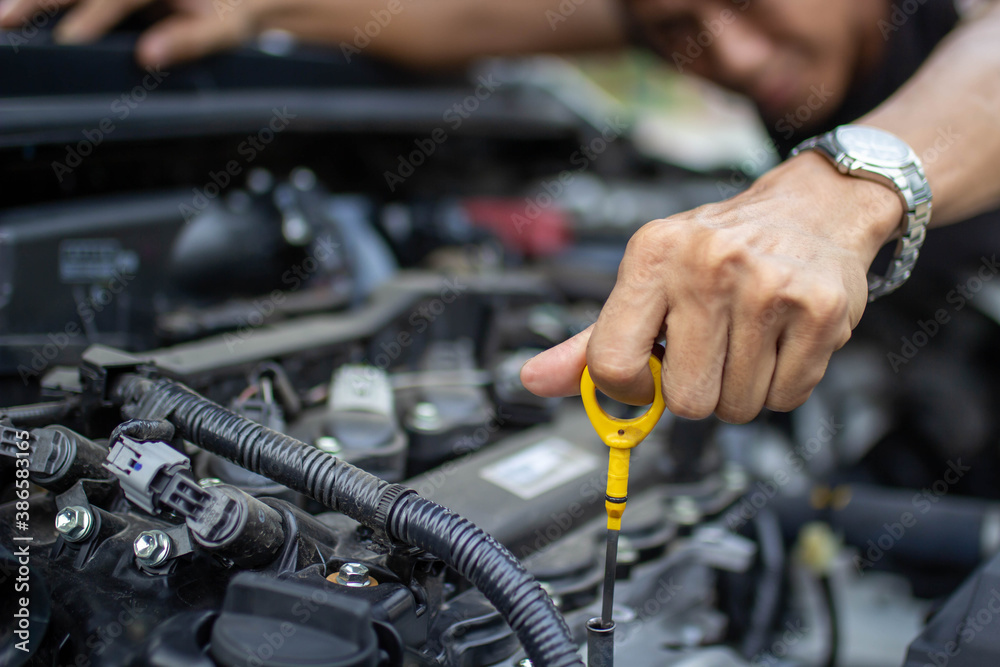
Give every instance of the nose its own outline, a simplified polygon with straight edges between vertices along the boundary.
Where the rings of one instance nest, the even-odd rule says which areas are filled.
[[[748,92],[752,89],[755,80],[773,58],[777,56],[777,51],[771,38],[748,18],[737,13],[735,17],[720,33],[716,39],[712,51],[715,78],[718,82],[741,91]]]

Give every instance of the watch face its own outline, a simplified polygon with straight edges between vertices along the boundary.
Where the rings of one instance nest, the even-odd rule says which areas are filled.
[[[850,156],[865,162],[887,167],[901,168],[911,163],[913,159],[909,147],[905,142],[886,132],[873,128],[862,126],[845,126],[836,129],[836,139]]]

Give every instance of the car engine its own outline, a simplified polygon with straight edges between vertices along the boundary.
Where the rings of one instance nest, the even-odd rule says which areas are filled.
[[[68,667],[461,666],[582,664],[586,620],[598,615],[603,572],[604,484],[608,456],[577,399],[539,399],[519,383],[523,361],[594,323],[630,235],[645,222],[718,199],[749,180],[739,171],[695,172],[645,153],[630,134],[630,119],[568,64],[554,59],[490,62],[466,75],[429,77],[361,59],[346,66],[339,54],[265,43],[173,71],[141,70],[131,61],[132,37],[120,34],[72,53],[41,40],[0,50],[0,151],[5,187],[0,217],[0,574],[4,585],[0,664]],[[630,501],[619,547],[614,657],[621,665],[982,665],[995,660],[1000,632],[990,624],[1000,533],[996,454],[997,299],[977,299],[932,333],[909,324],[939,283],[916,299],[876,305],[808,403],[791,415],[767,414],[746,426],[666,417],[633,455]],[[607,411],[626,417],[636,409],[606,402]]]

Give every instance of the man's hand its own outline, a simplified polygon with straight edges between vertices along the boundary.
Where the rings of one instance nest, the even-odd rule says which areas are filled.
[[[258,14],[260,9],[258,0],[234,0],[230,3],[216,0],[170,0],[169,4],[173,12],[143,33],[136,46],[136,60],[143,65],[166,65],[195,59],[211,53],[236,46],[252,37],[257,31]],[[95,41],[133,12],[149,4],[152,0],[3,0],[0,4],[0,27],[11,29],[17,28],[43,10],[50,11],[56,6],[70,8],[66,16],[59,21],[52,33],[56,41],[63,44],[80,44]]]
[[[150,28],[139,38],[135,57],[141,65],[166,65],[190,60],[238,45],[267,30],[282,30],[303,41],[331,45],[341,52],[346,46],[371,56],[394,60],[409,67],[455,67],[479,57],[543,52],[560,53],[616,48],[625,43],[625,26],[617,0],[589,0],[566,13],[564,0],[408,0],[401,4],[384,0],[165,0],[173,13]],[[53,32],[56,43],[79,44],[96,40],[127,16],[153,0],[0,0],[0,28],[16,29],[42,11],[51,14],[57,7],[72,7]]]
[[[530,391],[547,396],[578,394],[579,378],[586,363],[597,386],[613,398],[636,405],[648,403],[654,394],[647,359],[656,341],[666,338],[661,382],[667,406],[675,415],[700,419],[714,412],[723,420],[738,423],[750,421],[763,407],[788,412],[805,401],[824,374],[830,355],[848,341],[867,304],[867,271],[878,249],[899,230],[904,206],[889,187],[839,174],[824,157],[808,152],[779,166],[738,197],[645,225],[629,241],[615,287],[594,326],[529,361],[522,370],[522,381]]]

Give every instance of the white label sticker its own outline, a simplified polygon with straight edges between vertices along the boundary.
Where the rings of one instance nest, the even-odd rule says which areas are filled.
[[[564,439],[556,437],[550,437],[512,455],[491,464],[481,470],[480,477],[524,499],[534,498],[575,478],[597,469],[599,462],[598,457],[588,452],[580,450]]]

